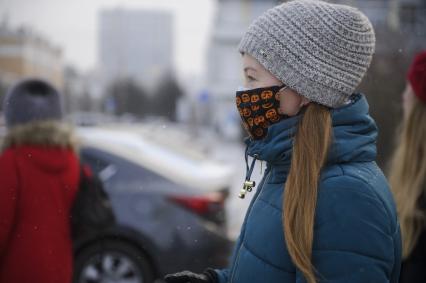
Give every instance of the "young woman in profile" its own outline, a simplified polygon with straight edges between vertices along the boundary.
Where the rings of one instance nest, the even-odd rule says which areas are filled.
[[[395,206],[387,181],[375,162],[377,130],[375,122],[369,115],[369,108],[365,95],[354,93],[370,64],[375,49],[375,36],[371,23],[364,14],[352,7],[311,0],[295,0],[276,6],[255,20],[243,37],[239,46],[242,55],[246,90],[236,92],[236,101],[244,126],[249,134],[246,155],[253,157],[251,165],[247,164],[247,177],[241,197],[253,189],[255,194],[246,216],[228,268],[221,270],[208,269],[200,275],[186,271],[166,276],[166,282],[251,283],[330,282],[337,283],[398,282],[401,256],[401,241]],[[263,179],[257,187],[249,179],[256,160],[268,162]]]

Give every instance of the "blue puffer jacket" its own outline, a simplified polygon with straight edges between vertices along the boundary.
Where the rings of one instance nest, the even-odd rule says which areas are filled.
[[[314,230],[313,263],[320,275],[318,279],[322,282],[339,283],[373,283],[398,282],[401,260],[401,237],[394,202],[385,178],[375,162],[377,129],[375,123],[368,113],[368,103],[363,95],[353,95],[351,104],[332,110],[334,139],[327,164],[321,175]],[[292,144],[292,134],[295,130],[299,117],[292,117],[270,127],[268,135],[263,141],[248,141],[248,154],[268,163],[263,180],[259,185],[248,211],[228,269],[217,270],[221,283],[281,283],[306,282],[303,276],[293,264],[286,247],[282,227],[282,201],[283,189],[289,169]]]

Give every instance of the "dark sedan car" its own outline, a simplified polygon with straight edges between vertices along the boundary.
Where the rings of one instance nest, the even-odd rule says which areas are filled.
[[[152,282],[166,274],[186,269],[200,271],[207,267],[225,267],[232,242],[227,238],[224,202],[228,194],[228,187],[231,170],[224,165],[201,159],[191,158],[146,141],[139,135],[124,131],[89,128],[79,130],[79,135],[82,139],[81,157],[83,162],[89,165],[102,181],[109,196],[118,224],[101,235],[84,237],[75,244],[75,283],[104,282],[141,283]]]

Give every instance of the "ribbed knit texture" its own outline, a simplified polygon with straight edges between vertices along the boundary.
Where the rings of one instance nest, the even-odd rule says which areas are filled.
[[[267,11],[253,22],[241,40],[239,47],[240,52],[247,53],[255,58],[268,70],[281,81],[300,94],[317,103],[334,108],[343,104],[355,90],[361,81],[371,62],[375,47],[375,36],[373,28],[367,17],[355,8],[344,5],[333,4],[318,0],[295,0],[277,6]]]

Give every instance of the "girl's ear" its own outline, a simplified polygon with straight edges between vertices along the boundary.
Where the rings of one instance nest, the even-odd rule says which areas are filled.
[[[301,101],[300,107],[303,107],[307,105],[311,102],[309,99],[303,96],[300,97],[302,98]]]

